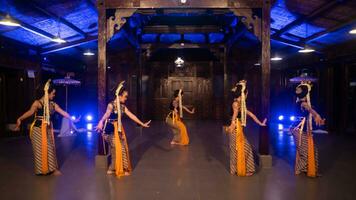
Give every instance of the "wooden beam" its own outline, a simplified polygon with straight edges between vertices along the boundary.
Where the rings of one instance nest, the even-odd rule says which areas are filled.
[[[36,3],[32,1],[29,1],[28,3],[30,6],[31,7],[43,14],[54,19],[59,21],[60,23],[64,24],[72,29],[84,37],[88,37],[87,33],[86,33],[68,21],[60,16],[56,14],[51,12],[51,11],[45,9]]]
[[[106,8],[140,8],[144,9],[165,8],[262,8],[262,0],[221,0],[217,1],[207,0],[198,0],[200,1],[193,0],[189,0],[184,4],[177,0],[138,0],[134,1],[130,0],[120,0],[122,1],[114,0],[105,0]]]
[[[301,24],[305,21],[310,20],[310,21],[327,12],[336,7],[334,6],[342,2],[346,2],[345,1],[335,0],[332,1],[330,1],[324,4],[320,7],[311,12],[309,15],[301,17],[296,20],[295,20],[284,27],[278,31],[273,34],[274,37],[278,37],[288,30],[292,29],[292,28]]]
[[[0,35],[0,44],[5,44],[12,45],[20,47],[25,47],[25,48],[34,50],[38,52],[40,51],[40,47],[32,45],[19,41],[3,36]]]
[[[302,44],[298,43],[282,38],[275,37],[271,36],[271,40],[273,40],[286,45],[289,46],[300,49],[304,49],[304,46]]]
[[[145,26],[143,29],[143,33],[162,33],[160,34],[167,33],[176,33],[180,34],[189,33],[216,33],[221,32],[221,28],[217,26],[213,25],[197,26],[191,26],[193,25],[188,26],[184,26],[176,25],[178,26],[159,25],[155,25],[153,26]]]
[[[260,40],[261,40],[261,19],[257,16],[254,13],[252,9],[229,9],[237,16],[242,17],[244,18],[240,18],[242,23],[246,26],[246,28],[250,31]]]
[[[300,41],[302,43],[307,43],[322,37],[329,33],[337,30],[344,27],[345,26],[350,25],[356,23],[356,16],[355,16],[350,20],[345,22],[332,27],[318,33],[312,35]]]
[[[116,32],[120,31],[120,30],[126,22],[126,18],[130,17],[137,9],[116,9],[114,16],[110,16],[108,20],[107,18],[107,24],[106,22],[107,27],[106,29],[107,37],[106,35],[107,42],[111,39]]]
[[[141,48],[144,49],[150,49],[155,48],[153,49],[161,48],[178,49],[196,48],[204,48],[208,49],[213,48],[220,48],[224,47],[224,45],[223,43],[209,44],[200,44],[184,43],[184,45],[180,44],[182,43],[164,44],[161,43],[157,44],[153,44],[155,43],[150,44],[146,43],[147,44],[141,44]]]
[[[91,42],[98,40],[98,36],[89,36],[89,37],[78,40],[71,42],[64,43],[57,46],[52,47],[44,49],[42,49],[40,53],[43,54],[47,54],[63,50],[70,48],[71,48],[85,44]]]
[[[261,50],[262,58],[261,89],[262,87],[261,94],[261,117],[268,117],[270,120],[270,74],[271,70],[270,55],[271,48],[270,41],[270,32],[271,8],[271,4],[270,0],[264,0],[262,11],[262,46]],[[269,135],[267,127],[261,127],[260,131],[259,146],[259,155],[269,155]]]
[[[106,77],[106,61],[107,63],[106,56],[107,34],[107,20],[105,4],[105,0],[98,0],[98,80],[98,88],[97,86],[98,92],[97,90],[98,96],[98,116],[102,116],[105,112],[106,108],[106,86],[107,82]],[[100,155],[104,155],[104,153],[102,137],[98,137],[98,154]]]

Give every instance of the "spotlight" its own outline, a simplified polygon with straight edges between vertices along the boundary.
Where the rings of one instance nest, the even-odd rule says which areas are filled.
[[[273,58],[272,56],[271,61],[279,61],[283,60],[283,58],[276,56],[274,57]]]
[[[8,15],[6,15],[4,19],[0,20],[0,25],[10,26],[14,26],[16,27],[21,26],[21,24],[15,21]]]
[[[84,51],[83,55],[88,56],[93,56],[96,54],[94,53],[89,50],[85,52]]]
[[[60,43],[66,43],[66,41],[61,38],[57,36],[58,37],[52,38],[53,43],[54,42],[62,44]]]
[[[181,68],[179,67],[183,67],[184,63],[184,61],[181,57],[177,57],[177,59],[175,61],[176,67]]]
[[[279,115],[281,116],[278,116],[278,120],[280,121],[284,120],[284,116],[283,115]]]
[[[72,121],[73,120],[76,120],[76,116],[71,116]]]
[[[87,115],[86,118],[87,121],[92,121],[93,119],[92,115]]]
[[[88,123],[87,126],[87,130],[91,131],[93,128],[93,124],[92,123]]]
[[[351,34],[356,34],[356,28],[351,30],[348,32]]]
[[[284,128],[283,124],[278,124],[278,130],[283,130]]]
[[[299,50],[298,52],[301,53],[310,53],[316,51],[314,49],[307,47],[304,48]]]
[[[296,117],[294,116],[290,116],[290,121],[295,121]]]

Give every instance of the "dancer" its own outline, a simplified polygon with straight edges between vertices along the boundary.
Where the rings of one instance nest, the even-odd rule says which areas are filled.
[[[190,110],[185,106],[184,106],[182,102],[183,94],[183,93],[182,89],[176,90],[175,90],[174,94],[173,99],[170,104],[170,112],[167,116],[166,119],[166,123],[169,125],[173,132],[174,136],[170,144],[173,145],[188,145],[189,143],[189,138],[186,127],[183,122],[182,120],[183,116],[183,110],[191,114],[195,114],[195,108],[192,108],[192,110]]]
[[[308,177],[318,177],[318,152],[315,146],[312,131],[312,123],[313,118],[317,126],[325,125],[325,119],[322,119],[318,113],[312,108],[310,99],[311,83],[303,81],[296,88],[297,104],[298,108],[297,109],[300,121],[296,127],[292,128],[292,133],[294,137],[296,146],[296,153],[295,174],[297,175],[303,172],[305,172]]]
[[[145,122],[140,121],[134,114],[130,112],[128,108],[124,105],[128,97],[128,91],[124,87],[124,81],[119,84],[115,94],[116,98],[108,104],[107,109],[104,115],[99,122],[96,128],[97,131],[103,131],[103,136],[104,140],[108,142],[110,150],[111,158],[111,163],[108,170],[107,169],[107,174],[114,174],[118,177],[124,176],[128,176],[132,170],[129,154],[129,149],[127,143],[126,135],[123,127],[121,119],[123,114],[125,114],[132,120],[143,127],[148,128],[151,121]]]
[[[40,99],[34,101],[30,109],[17,119],[16,130],[19,130],[21,125],[22,121],[31,116],[35,113],[35,117],[30,129],[30,137],[33,148],[34,155],[35,173],[37,175],[47,175],[49,174],[60,175],[61,173],[58,168],[55,148],[55,144],[53,132],[53,125],[51,120],[51,116],[56,112],[57,112],[66,118],[71,119],[70,115],[59,107],[53,100],[54,99],[56,90],[50,84],[51,80],[48,80],[45,85],[44,90],[43,88],[44,93]]]
[[[232,89],[233,97],[232,109],[233,111],[231,123],[229,127],[230,137],[230,174],[236,174],[239,176],[251,176],[255,171],[255,167],[252,149],[250,144],[246,138],[244,134],[243,129],[246,125],[246,119],[247,115],[251,117],[255,122],[261,126],[266,126],[267,119],[264,119],[262,123],[254,114],[247,109],[246,104],[247,92],[246,85],[246,81],[242,80]]]

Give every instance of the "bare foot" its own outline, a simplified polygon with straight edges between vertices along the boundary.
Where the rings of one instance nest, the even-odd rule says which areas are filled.
[[[129,172],[125,172],[124,175],[125,176],[129,176],[131,174]]]
[[[55,170],[53,173],[53,175],[58,176],[62,175],[62,174],[59,170]]]
[[[173,141],[172,140],[170,144],[172,145],[176,145],[180,143],[178,143]]]
[[[247,173],[246,172],[246,176],[252,176],[254,174],[251,172]]]
[[[107,174],[110,175],[114,174],[115,171],[113,170],[107,170]]]

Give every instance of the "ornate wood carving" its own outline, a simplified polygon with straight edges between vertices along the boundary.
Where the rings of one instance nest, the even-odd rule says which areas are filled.
[[[254,14],[252,9],[230,9],[235,15],[240,16],[242,17],[242,21],[249,30],[254,33],[255,36],[260,40],[261,40],[261,19],[257,16]]]
[[[126,18],[130,17],[137,9],[133,9],[127,8],[129,9],[116,9],[115,14],[114,16],[110,16],[108,20],[107,18],[107,42],[110,41],[110,40],[115,33],[116,32],[120,30],[126,22]]]

